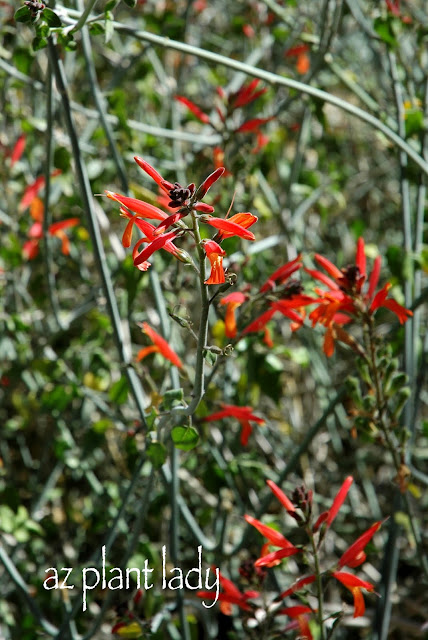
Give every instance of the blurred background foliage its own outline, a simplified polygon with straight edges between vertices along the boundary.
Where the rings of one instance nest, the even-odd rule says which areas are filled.
[[[46,567],[98,566],[101,546],[108,541],[111,566],[138,566],[147,558],[159,570],[161,545],[168,544],[172,519],[168,472],[160,469],[165,454],[148,437],[166,390],[179,386],[190,394],[196,346],[190,333],[173,322],[170,340],[187,365],[178,383],[159,355],[131,366],[141,381],[141,396],[148,419],[144,426],[117,337],[90,226],[80,171],[82,165],[92,194],[116,191],[156,203],[157,190],[131,159],[138,153],[168,180],[198,184],[219,164],[229,172],[209,194],[218,216],[249,210],[259,217],[255,243],[245,246],[235,238],[224,241],[230,271],[237,273],[239,289],[250,283],[255,291],[276,268],[303,251],[307,267],[317,251],[342,267],[354,261],[356,239],[363,234],[370,259],[383,255],[382,285],[389,278],[395,299],[418,312],[408,329],[398,328],[388,311],[380,317],[380,331],[409,376],[412,393],[404,418],[411,435],[406,465],[413,474],[410,497],[426,553],[428,455],[426,299],[428,260],[426,225],[426,174],[380,131],[334,105],[277,83],[259,83],[267,91],[244,106],[227,110],[236,92],[253,78],[214,59],[210,62],[197,55],[201,49],[319,88],[377,117],[428,162],[428,18],[423,0],[360,1],[184,1],[94,2],[85,27],[77,23],[85,7],[77,2],[50,2],[33,23],[25,9],[15,21],[19,3],[0,2],[0,176],[3,196],[0,205],[0,542],[6,570],[1,574],[0,635],[6,639],[108,637],[133,593],[93,591],[88,612],[82,613],[79,593],[43,590]],[[336,544],[340,549],[376,519],[390,514],[396,490],[391,460],[377,434],[358,433],[342,402],[330,404],[347,374],[354,372],[354,353],[341,345],[329,361],[322,353],[322,335],[308,324],[293,335],[284,319],[272,323],[274,346],[270,349],[255,335],[238,342],[231,358],[219,358],[210,370],[213,380],[196,415],[201,418],[225,403],[252,406],[266,421],[265,427],[255,425],[248,447],[241,447],[237,420],[196,424],[201,436],[197,447],[182,454],[180,474],[181,499],[194,519],[184,516],[179,529],[182,567],[194,567],[196,545],[205,540],[204,560],[236,579],[239,563],[258,555],[260,540],[254,535],[246,547],[239,546],[244,514],[259,510],[266,478],[283,476],[286,491],[303,481],[328,500],[350,472],[359,487],[350,493],[351,505]],[[112,283],[124,341],[134,354],[147,343],[136,322],[146,321],[159,328],[159,285],[166,308],[198,326],[199,308],[194,274],[164,252],[154,255],[152,272],[140,273],[119,242],[124,226],[114,202],[96,196],[91,202],[106,254],[100,259]],[[421,638],[426,617],[426,585],[407,516],[402,513],[396,545],[400,548],[397,577],[379,614],[373,598],[360,628],[349,618],[337,638]],[[139,605],[146,619],[156,619],[159,630],[148,637],[178,637],[174,596],[154,589]],[[185,594],[192,637],[225,637],[223,617],[210,620],[195,597]],[[225,347],[223,307],[215,304],[210,317],[210,344]],[[70,239],[69,253],[48,226],[71,218],[79,221],[62,231]],[[372,554],[371,579],[388,574],[380,554]],[[204,123],[175,96],[185,96],[209,117]],[[55,62],[62,66],[69,103],[63,103]],[[248,131],[238,131],[244,122],[259,118],[264,122]],[[194,46],[194,52],[177,50],[167,39]],[[77,136],[73,144],[66,117],[71,116]],[[286,585],[298,570],[289,560]],[[340,595],[332,592],[332,606],[339,610]],[[44,237],[33,228],[36,222],[46,225]],[[167,433],[163,443],[169,452],[171,442]],[[165,38],[156,44],[146,34]]]

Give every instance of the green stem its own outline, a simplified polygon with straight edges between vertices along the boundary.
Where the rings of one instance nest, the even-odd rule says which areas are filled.
[[[208,323],[209,306],[208,289],[205,283],[206,278],[205,253],[201,243],[201,239],[196,215],[192,211],[193,228],[199,260],[199,271],[201,302],[201,310],[199,331],[198,336],[193,395],[193,400],[187,408],[185,412],[186,415],[192,415],[195,411],[204,395],[205,391],[205,378],[204,365],[205,363],[204,350],[207,343]]]
[[[323,600],[322,579],[319,562],[318,551],[312,532],[309,529],[308,533],[310,540],[311,545],[314,558],[314,562],[316,579],[316,584],[318,600],[318,620],[320,631],[320,640],[325,640],[324,627],[323,620],[324,616],[323,611]]]
[[[70,31],[70,33],[74,33],[82,29],[86,22],[89,16],[97,1],[98,0],[89,0],[87,5],[80,17],[76,23]]]

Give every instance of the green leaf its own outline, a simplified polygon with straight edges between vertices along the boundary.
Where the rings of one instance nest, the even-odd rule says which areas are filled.
[[[109,42],[112,36],[114,31],[113,22],[114,17],[112,13],[110,11],[106,11],[105,14],[105,43]]]
[[[104,25],[99,22],[95,22],[88,25],[90,34],[95,36],[97,35],[101,35],[105,33],[105,29]]]
[[[422,110],[417,109],[413,109],[405,112],[405,128],[406,138],[411,136],[415,134],[418,134],[424,130],[424,115]]]
[[[70,153],[68,149],[64,147],[57,147],[54,152],[54,167],[61,169],[62,172],[65,173],[70,169],[71,163],[71,157]]]
[[[46,22],[50,27],[55,28],[63,26],[59,17],[55,12],[48,8],[44,8],[42,15],[42,20]]]
[[[137,2],[137,0],[124,0],[125,4],[131,8],[134,8],[136,6]]]
[[[165,410],[171,409],[176,402],[183,402],[184,397],[184,393],[183,388],[178,388],[180,389],[175,389],[166,391],[162,399],[162,405]]]
[[[155,468],[159,468],[165,463],[167,456],[167,452],[166,448],[162,443],[158,442],[151,442],[147,447],[146,452],[147,456],[153,464]]]
[[[32,45],[33,50],[36,51],[40,50],[47,47],[47,39],[43,37],[36,36],[33,40]]]
[[[21,6],[15,13],[14,18],[16,22],[21,22],[25,23],[32,22],[33,20],[32,14],[30,10],[27,6]]]
[[[193,449],[198,443],[199,439],[199,435],[196,429],[192,427],[186,426],[177,426],[172,429],[171,434],[172,439],[176,448],[187,451]]]
[[[392,47],[397,47],[397,41],[392,28],[391,20],[389,19],[386,20],[380,17],[375,19],[374,24],[374,29],[384,43]]]
[[[105,8],[105,13],[107,19],[107,14],[111,12],[117,5],[119,1],[120,0],[109,0],[106,5]],[[113,19],[113,17],[111,14],[108,19]]]
[[[123,375],[120,379],[113,384],[109,392],[109,396],[111,401],[117,404],[123,404],[126,402],[128,395],[128,385],[127,378]]]
[[[106,418],[102,418],[92,424],[92,428],[96,433],[100,434],[104,434],[109,429],[114,427],[114,424],[110,419]]]

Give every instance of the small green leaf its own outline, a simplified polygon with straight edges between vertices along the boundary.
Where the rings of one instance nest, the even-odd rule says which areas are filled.
[[[119,1],[120,0],[109,0],[106,5],[105,8],[105,12],[106,18],[111,19],[113,19],[113,16],[110,14],[109,18],[107,15],[107,14],[111,12],[117,5]]]
[[[109,396],[111,401],[117,404],[123,404],[126,402],[128,394],[128,385],[127,378],[123,375],[120,379],[113,384],[109,392]]]
[[[95,36],[97,35],[101,35],[105,33],[105,29],[104,25],[99,22],[95,22],[88,25],[90,34]]]
[[[169,390],[164,393],[162,400],[162,405],[164,410],[168,410],[172,408],[176,402],[183,402],[184,396],[184,392],[182,388],[177,389]]]
[[[30,10],[27,6],[21,6],[15,13],[14,18],[16,22],[21,22],[25,23],[32,22],[33,20],[32,14]]]
[[[36,51],[40,50],[47,47],[47,39],[43,37],[36,36],[33,40],[32,45],[33,50]]]
[[[204,357],[206,361],[210,366],[214,366],[214,363],[215,365],[217,359],[217,355],[211,351],[205,350],[204,353]]]
[[[46,22],[50,27],[55,28],[61,27],[62,25],[61,21],[59,17],[55,12],[48,8],[44,8],[42,15],[42,20]]]
[[[167,452],[166,448],[162,443],[158,442],[151,442],[147,447],[146,452],[147,456],[152,462],[155,468],[159,468],[165,463],[167,456]]]
[[[192,427],[186,426],[175,426],[171,432],[171,436],[175,446],[180,449],[186,451],[193,449],[198,443],[199,439],[199,435],[196,429]]]
[[[392,47],[397,46],[397,41],[394,33],[392,27],[391,20],[389,19],[386,20],[380,17],[375,19],[374,24],[374,29],[384,43]]]
[[[137,2],[137,0],[124,0],[125,4],[131,8],[134,8],[136,6]]]
[[[106,418],[102,418],[92,424],[92,428],[95,432],[99,434],[103,434],[110,429],[114,427],[114,424],[110,419]]]
[[[113,22],[113,15],[110,11],[106,11],[105,14],[105,43],[109,42],[112,36],[114,31]]]

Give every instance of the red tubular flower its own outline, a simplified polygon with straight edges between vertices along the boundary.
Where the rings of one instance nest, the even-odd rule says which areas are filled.
[[[194,103],[187,98],[183,96],[175,95],[174,99],[186,106],[195,116],[198,119],[205,124],[209,124],[210,120],[209,116],[205,113]]]
[[[271,480],[267,480],[266,483],[274,494],[275,496],[281,503],[288,512],[294,513],[296,509],[294,505],[278,486]]]
[[[284,630],[289,630],[297,626],[299,630],[299,640],[314,640],[309,627],[308,615],[314,612],[309,606],[303,605],[296,605],[284,608],[278,611],[278,614],[282,614],[296,620],[296,623],[290,623]]]
[[[226,305],[225,324],[225,333],[226,337],[231,338],[235,338],[237,333],[237,329],[235,312],[237,308],[243,304],[247,298],[247,296],[240,292],[233,292],[220,300],[220,304]]]
[[[377,521],[356,540],[343,554],[339,560],[338,565],[339,568],[346,566],[353,568],[362,564],[365,560],[366,556],[364,552],[364,548],[369,542],[380,527],[383,521]]]
[[[153,205],[140,200],[109,191],[105,191],[107,197],[118,202],[126,208],[144,218],[160,220],[165,220],[169,215]]]
[[[221,165],[220,167],[216,168],[214,172],[209,175],[200,186],[197,191],[197,197],[202,200],[210,188],[223,174],[225,170]]]
[[[336,571],[331,574],[348,589],[351,591],[354,599],[354,612],[353,617],[355,618],[364,615],[365,609],[365,604],[361,589],[364,589],[368,591],[374,591],[374,586],[370,583],[359,578],[347,572],[342,572]]]
[[[249,84],[243,86],[232,96],[231,96],[229,101],[232,108],[234,109],[242,107],[254,101],[259,97],[265,93],[266,93],[267,89],[265,88],[255,91],[260,81],[258,78],[252,80]]]
[[[222,410],[209,415],[201,419],[205,422],[209,422],[229,417],[235,417],[240,423],[242,428],[241,435],[241,443],[244,447],[248,444],[248,440],[252,430],[250,422],[255,422],[262,425],[266,422],[261,418],[253,414],[253,409],[248,406],[241,407],[234,405],[222,404]]]
[[[234,215],[226,219],[230,223],[232,223],[241,227],[244,229],[247,229],[258,221],[258,217],[248,212],[241,212]],[[231,230],[230,225],[228,230],[224,227],[222,228],[216,227],[220,229],[217,235],[219,242],[227,238],[232,237],[239,234],[235,230]],[[250,237],[249,239],[255,239]]]
[[[26,137],[23,133],[18,139],[15,144],[10,157],[10,166],[12,167],[21,158],[25,148],[26,144]]]
[[[222,604],[236,605],[247,612],[253,610],[248,601],[259,597],[259,592],[250,590],[242,593],[230,580],[226,578],[219,571],[219,578],[220,584],[223,590],[218,596],[218,599]],[[217,597],[215,592],[211,591],[199,591],[196,595],[201,598],[206,599],[214,599]],[[220,608],[225,615],[231,615],[231,607],[223,606]]]
[[[311,584],[316,580],[316,576],[312,573],[311,575],[303,577],[298,580],[290,587],[279,595],[277,599],[281,600],[291,595],[305,586]]]
[[[348,476],[343,483],[336,496],[333,501],[332,505],[328,513],[326,522],[328,527],[332,524],[346,497],[353,482],[353,476]]]
[[[258,131],[259,127],[264,124],[274,119],[274,116],[266,118],[257,118],[251,119],[247,121],[240,125],[236,131],[238,133],[251,132]]]
[[[287,50],[285,53],[286,58],[297,57],[296,68],[298,72],[303,75],[309,71],[310,67],[310,59],[307,53],[309,50],[309,46],[306,44],[301,44]]]
[[[230,219],[223,219],[210,216],[206,215],[200,217],[201,221],[213,227],[222,231],[222,238],[227,237],[238,236],[250,240],[255,240],[255,235],[240,224],[238,224]]]
[[[45,185],[45,176],[40,176],[35,179],[33,183],[26,187],[22,198],[20,202],[18,207],[20,211],[24,211],[33,201],[44,187]],[[51,178],[61,174],[61,170],[57,169],[51,173]]]
[[[159,187],[169,195],[170,189],[174,189],[174,185],[169,182],[164,180],[162,176],[148,163],[142,158],[138,156],[135,156],[134,159],[139,166],[154,180]]]
[[[153,253],[159,249],[164,247],[166,243],[170,241],[175,237],[176,233],[175,231],[171,231],[161,235],[157,237],[140,253],[137,252],[142,243],[146,242],[146,239],[144,238],[138,241],[134,247],[133,254],[134,266],[139,266],[143,264]]]
[[[145,322],[139,324],[139,325],[144,333],[153,341],[153,346],[141,349],[137,355],[137,361],[140,361],[151,353],[158,352],[165,358],[178,368],[182,368],[183,364],[177,354],[171,348],[166,340],[161,336]]]
[[[313,326],[319,322],[327,328],[324,344],[324,351],[328,357],[334,353],[334,342],[336,338],[346,342],[346,332],[340,330],[340,326],[358,317],[363,313],[373,314],[380,308],[386,308],[396,314],[401,324],[414,314],[393,300],[387,299],[388,291],[391,285],[387,283],[379,292],[375,294],[380,274],[381,260],[379,256],[375,259],[373,269],[369,277],[366,270],[366,261],[363,237],[357,240],[356,263],[340,270],[326,258],[316,254],[315,259],[327,272],[329,276],[317,270],[305,269],[312,277],[320,281],[328,287],[327,291],[316,289],[319,296],[319,306],[311,312],[310,316]],[[368,280],[367,291],[363,291],[364,284]],[[352,346],[348,340],[347,344]]]
[[[276,285],[283,284],[291,275],[302,267],[301,260],[301,253],[296,258],[290,261],[283,265],[274,272],[262,286],[260,289],[260,293],[266,292],[274,288]]]
[[[226,253],[217,243],[211,240],[203,241],[203,247],[208,258],[211,264],[211,273],[209,278],[203,282],[206,284],[221,284],[225,282],[225,275],[223,265],[223,259]]]
[[[255,527],[269,542],[273,546],[280,547],[282,551],[286,552],[290,551],[289,555],[293,555],[301,551],[297,548],[278,531],[270,526],[264,524],[252,516],[245,514],[244,517],[247,523]],[[286,557],[287,553],[283,557]],[[270,556],[275,554],[269,554]]]

